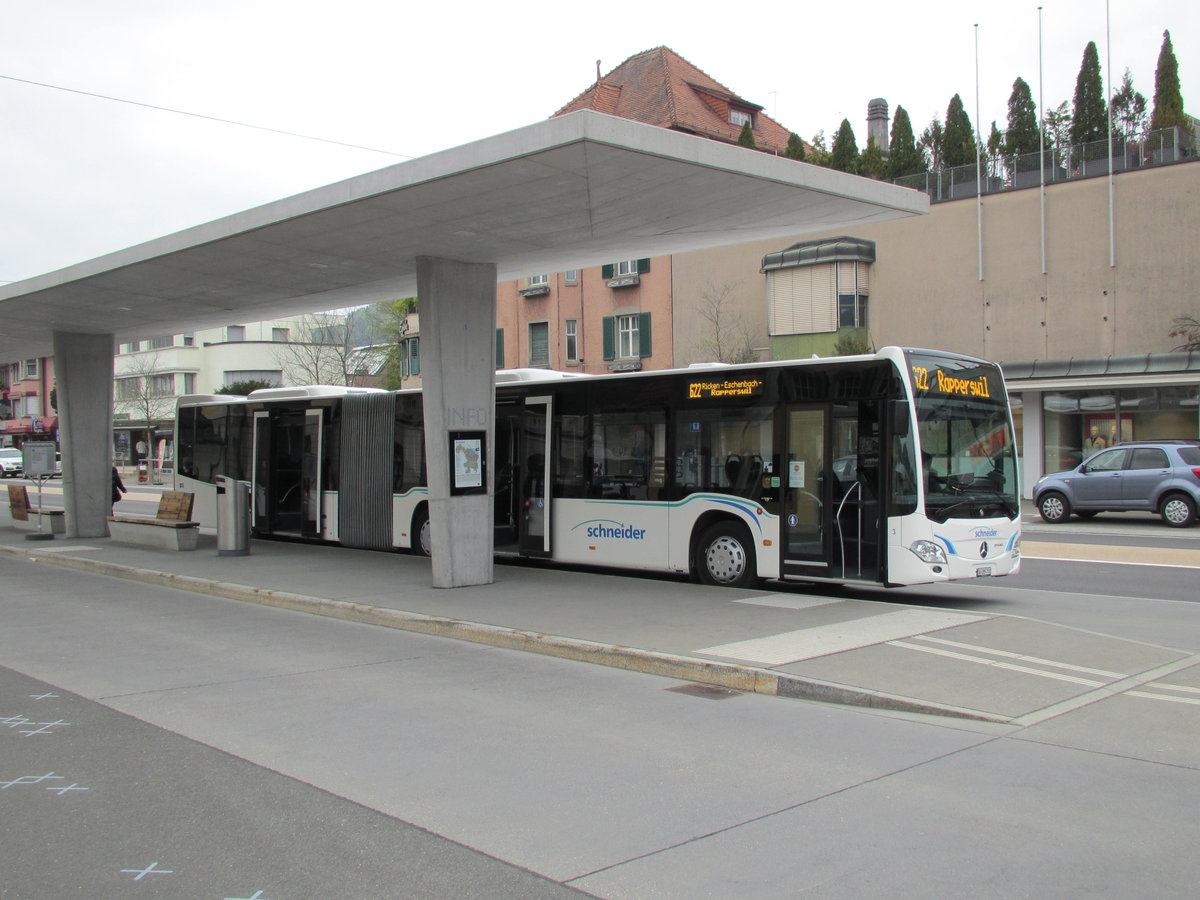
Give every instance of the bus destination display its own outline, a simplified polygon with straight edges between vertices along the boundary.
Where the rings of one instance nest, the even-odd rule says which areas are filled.
[[[762,395],[764,382],[761,378],[746,377],[716,380],[691,381],[688,385],[688,400],[723,398],[733,398],[756,397]]]

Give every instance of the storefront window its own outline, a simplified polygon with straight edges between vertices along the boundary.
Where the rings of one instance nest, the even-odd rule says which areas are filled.
[[[1135,440],[1155,440],[1200,437],[1200,386],[1134,388],[1048,393],[1043,396],[1044,426],[1044,471],[1051,472],[1072,468],[1091,455],[1119,442]]]

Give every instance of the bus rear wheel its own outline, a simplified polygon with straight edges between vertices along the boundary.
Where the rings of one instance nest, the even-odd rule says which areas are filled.
[[[431,557],[431,528],[427,509],[421,509],[414,518],[412,532],[411,553],[427,557]]]
[[[704,530],[696,545],[694,565],[696,574],[700,583],[717,586],[748,587],[758,582],[755,555],[752,540],[746,527],[740,523],[725,521],[713,524]]]

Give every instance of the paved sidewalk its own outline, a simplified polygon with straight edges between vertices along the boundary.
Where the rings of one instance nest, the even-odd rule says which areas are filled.
[[[737,590],[699,586],[687,582],[517,564],[497,564],[493,585],[447,590],[432,589],[428,561],[411,555],[255,540],[247,557],[218,557],[214,533],[201,533],[199,550],[188,552],[157,550],[97,539],[25,541],[25,534],[10,525],[6,512],[0,513],[0,555],[177,588],[181,590],[652,673],[721,688],[1025,726],[1130,689],[1153,689],[1154,682],[1200,663],[1186,651],[1148,645],[1009,616],[904,603],[904,592],[856,590],[852,599],[833,589]]]

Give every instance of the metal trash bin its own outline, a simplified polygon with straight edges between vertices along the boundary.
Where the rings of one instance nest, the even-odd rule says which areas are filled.
[[[218,556],[240,556],[249,555],[249,539],[251,527],[249,485],[236,479],[225,476],[217,476],[217,510]]]

